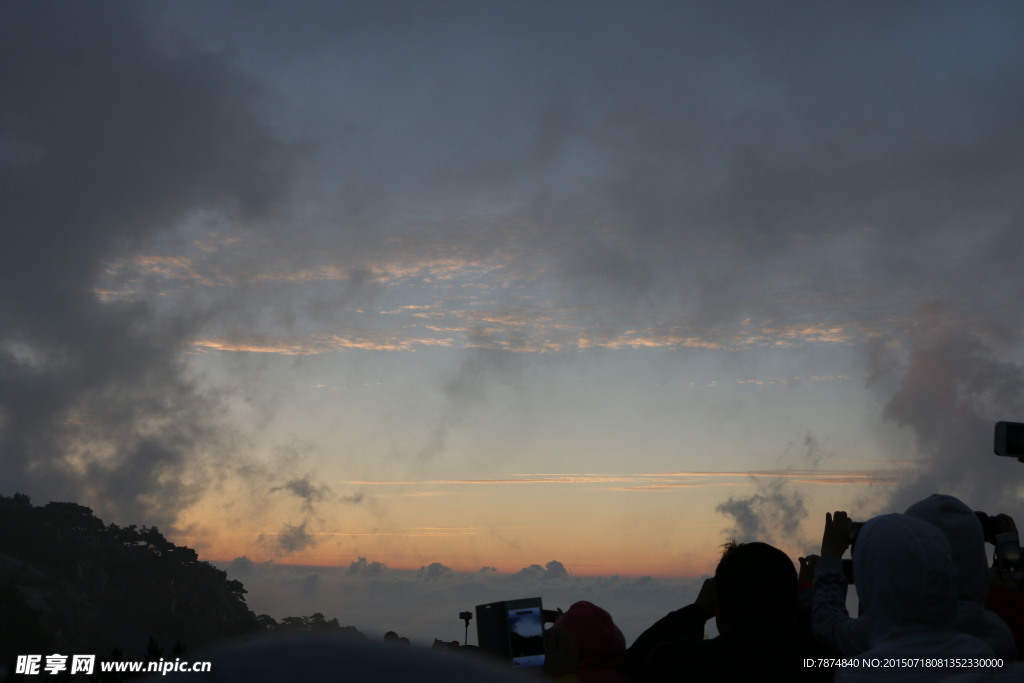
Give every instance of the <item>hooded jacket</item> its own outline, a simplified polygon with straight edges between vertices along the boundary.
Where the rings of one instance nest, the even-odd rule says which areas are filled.
[[[1012,633],[1004,621],[996,614],[985,609],[984,603],[989,589],[989,576],[982,529],[975,513],[956,497],[942,494],[933,494],[908,508],[906,515],[926,521],[936,527],[947,538],[954,566],[957,589],[957,603],[953,626],[955,630],[975,637],[989,644],[996,654],[1009,660],[1015,658],[1016,649]],[[820,580],[816,577],[813,622],[815,634],[847,655],[858,654],[870,647],[870,612],[865,610],[866,617],[852,618],[845,612],[846,581],[839,575],[840,563],[832,558],[823,558],[819,563]]]
[[[581,683],[625,683],[627,679],[618,669],[626,650],[625,638],[620,630],[614,623],[610,614],[598,606],[586,601],[575,602],[552,626],[566,629],[571,642],[579,657],[578,678]]]
[[[906,514],[926,521],[937,527],[946,537],[949,542],[956,575],[958,590],[958,600],[954,626],[959,631],[978,638],[989,644],[997,655],[1012,661],[1016,655],[1016,648],[1010,627],[998,615],[986,609],[984,604],[989,592],[990,584],[989,566],[984,543],[984,533],[976,514],[966,505],[955,497],[942,494],[933,494],[907,509]]]
[[[891,514],[874,518],[865,525],[859,534],[853,562],[861,605],[870,618],[867,622],[870,648],[856,658],[860,660],[891,657],[993,657],[992,649],[982,641],[954,630],[958,592],[956,574],[947,538],[932,524],[907,515]],[[954,672],[941,668],[900,668],[884,669],[855,666],[839,670],[835,681],[867,681],[882,680],[919,681],[940,680]]]

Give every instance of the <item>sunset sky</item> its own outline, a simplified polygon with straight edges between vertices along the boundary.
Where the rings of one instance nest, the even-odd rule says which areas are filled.
[[[1018,2],[297,2],[188,1],[4,3],[0,26],[0,493],[82,502],[107,522],[154,525],[211,561],[361,567],[510,572],[555,561],[573,576],[690,577],[710,571],[725,538],[772,541],[795,556],[815,550],[825,510],[846,509],[858,520],[942,490],[990,512],[1018,514],[1024,465],[991,454],[995,420],[1024,420],[1024,267],[1024,5]]]

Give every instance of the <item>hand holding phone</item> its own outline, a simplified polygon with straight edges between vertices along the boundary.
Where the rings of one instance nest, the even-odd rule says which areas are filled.
[[[825,557],[832,557],[841,558],[851,543],[852,522],[845,511],[836,511],[834,515],[826,512],[826,520],[823,534],[820,556]]]

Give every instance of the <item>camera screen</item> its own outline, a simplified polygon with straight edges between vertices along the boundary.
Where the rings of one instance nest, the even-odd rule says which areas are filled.
[[[541,666],[544,662],[543,617],[541,607],[530,607],[522,609],[513,609],[508,611],[508,619],[510,650],[514,666],[519,667]]]

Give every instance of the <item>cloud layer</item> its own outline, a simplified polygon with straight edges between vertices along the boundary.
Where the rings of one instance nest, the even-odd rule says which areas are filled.
[[[208,526],[255,517],[267,530],[259,542],[285,555],[313,547],[330,514],[374,512],[378,524],[393,512],[342,482],[382,480],[434,482],[539,470],[661,472],[705,422],[756,435],[737,447],[709,439],[686,452],[727,460],[751,442],[791,479],[877,482],[876,465],[855,447],[826,463],[815,439],[828,440],[811,401],[782,437],[765,416],[804,388],[867,379],[855,417],[834,406],[830,424],[856,422],[864,439],[894,461],[922,460],[901,489],[864,487],[864,509],[902,505],[937,489],[957,492],[977,506],[1014,506],[1019,494],[993,462],[964,468],[963,457],[987,450],[992,421],[1024,417],[1020,322],[1024,155],[1024,46],[1017,35],[1024,11],[1016,2],[864,4],[580,3],[305,3],[284,13],[272,3],[142,3],[125,6],[5,6],[1,11],[0,230],[0,456],[8,490],[86,502],[114,521],[173,524],[202,502]],[[740,535],[791,536],[810,503],[797,485],[766,484],[715,503]],[[692,402],[688,431],[673,431],[679,393],[636,407],[638,366],[662,383],[714,389],[741,386],[757,397]],[[627,434],[613,468],[586,435]],[[679,470],[772,472],[744,452],[724,465]],[[799,469],[781,465],[787,441],[814,433]],[[574,440],[551,426],[551,413],[582,427]],[[678,488],[692,483],[654,478],[620,486]],[[585,379],[600,372],[617,380],[588,394]],[[555,388],[548,377],[576,376]]]
[[[231,577],[241,580],[248,590],[247,603],[256,613],[267,613],[278,619],[321,612],[328,618],[336,616],[342,625],[352,625],[371,638],[378,639],[391,629],[411,639],[414,644],[428,647],[435,639],[464,641],[464,623],[457,617],[460,611],[473,611],[476,605],[497,601],[540,596],[546,609],[567,608],[577,600],[588,600],[607,608],[629,642],[668,611],[694,601],[702,579],[660,579],[649,577],[577,577],[568,573],[558,560],[528,566],[510,575],[483,569],[474,573],[457,572],[436,561],[417,570],[394,570],[379,562],[361,558],[346,568],[293,567],[254,563],[243,556],[225,566]],[[470,623],[470,643],[475,645],[475,622]]]
[[[222,55],[197,49],[159,33],[130,7],[66,4],[56,9],[33,5],[5,6],[0,31],[5,90],[0,121],[3,149],[0,171],[0,217],[5,245],[0,258],[0,451],[7,487],[53,497],[102,501],[104,509],[122,519],[169,521],[201,492],[205,466],[195,458],[217,448],[218,429],[211,413],[215,405],[183,372],[180,354],[204,321],[204,309],[162,310],[150,301],[102,302],[93,292],[109,260],[141,246],[204,210],[234,220],[259,220],[281,195],[288,153],[257,117],[258,89]]]

